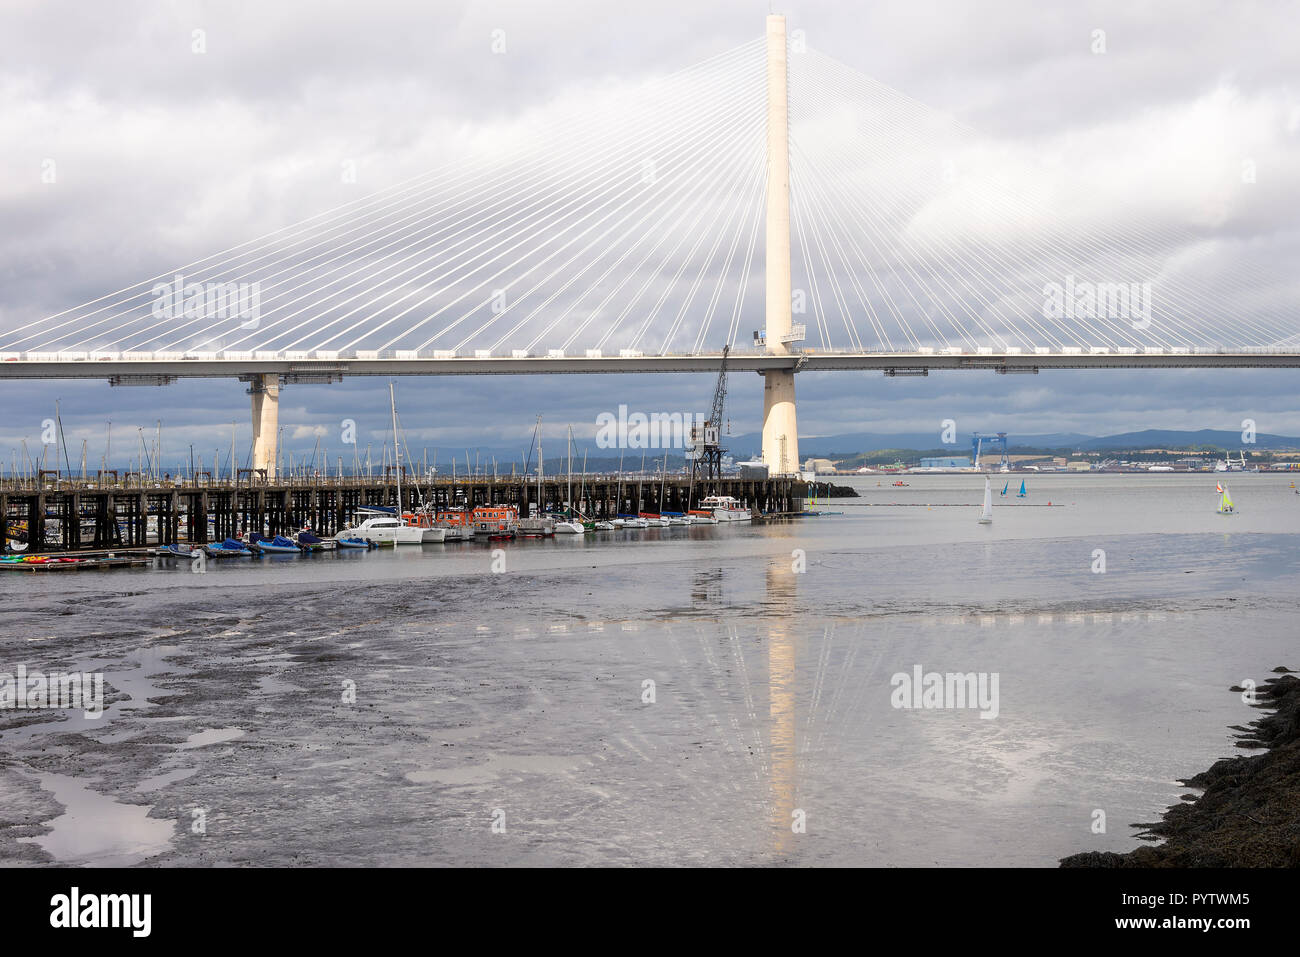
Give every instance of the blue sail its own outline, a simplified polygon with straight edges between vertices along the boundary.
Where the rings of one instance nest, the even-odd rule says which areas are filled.
[[[1003,496],[1007,495],[1009,484],[1009,479],[1004,486],[1004,487],[1000,494]]]
[[[1018,497],[1024,497],[1026,494],[1025,482],[1022,478],[1022,481],[1018,495]]]

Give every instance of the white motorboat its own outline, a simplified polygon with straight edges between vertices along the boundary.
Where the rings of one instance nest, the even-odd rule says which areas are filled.
[[[752,513],[750,508],[742,505],[734,497],[714,495],[704,498],[701,503],[701,510],[710,512],[719,523],[726,522],[752,521]]]
[[[385,510],[363,509],[357,513],[361,520],[353,525],[338,532],[334,539],[355,538],[373,541],[382,544],[423,544],[425,532],[436,530],[422,528],[404,523],[392,512]]]

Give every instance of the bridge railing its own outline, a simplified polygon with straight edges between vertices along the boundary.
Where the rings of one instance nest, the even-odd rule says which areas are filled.
[[[356,489],[395,485],[397,479],[391,474],[330,476],[302,474],[287,474],[277,478],[245,477],[238,479],[153,477],[146,474],[128,473],[114,479],[102,480],[93,477],[57,478],[25,476],[0,476],[0,493],[19,494],[94,492],[153,493],[284,488]],[[424,488],[472,485],[502,488],[536,484],[536,475],[496,475],[480,472],[453,476],[449,473],[426,476],[416,473],[404,474],[402,481],[406,488]],[[581,483],[626,484],[689,481],[691,472],[670,470],[666,476],[661,472],[574,472],[572,479],[575,487]],[[543,479],[549,484],[568,481],[568,473],[546,474]],[[739,474],[725,477],[739,479]]]

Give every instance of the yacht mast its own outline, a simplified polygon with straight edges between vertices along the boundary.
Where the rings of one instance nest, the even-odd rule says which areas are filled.
[[[397,500],[397,516],[400,523],[402,515],[401,461],[400,456],[400,444],[398,440],[394,388],[391,379],[389,384],[390,392],[390,405],[392,416],[392,423],[394,438],[396,478]]]

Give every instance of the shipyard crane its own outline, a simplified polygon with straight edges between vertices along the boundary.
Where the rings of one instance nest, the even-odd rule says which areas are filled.
[[[979,469],[981,455],[985,442],[993,449],[1000,449],[1000,458],[998,470],[1005,473],[1009,468],[1007,432],[987,433],[972,432],[972,452],[974,468]]]
[[[727,387],[727,361],[730,345],[723,345],[722,356],[710,414],[703,426],[692,426],[691,441],[693,451],[692,486],[698,481],[716,482],[721,479],[722,458],[726,450],[720,447],[720,443]]]

